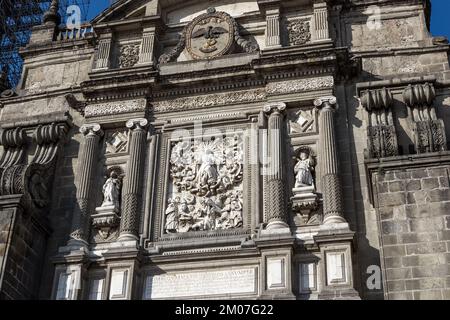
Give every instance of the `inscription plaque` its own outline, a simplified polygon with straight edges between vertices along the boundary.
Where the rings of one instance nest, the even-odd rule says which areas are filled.
[[[245,269],[209,271],[202,271],[186,273],[170,273],[158,275],[149,275],[146,280],[144,292],[144,299],[165,299],[176,298],[220,296],[234,294],[255,294],[257,289],[256,268],[247,268]]]

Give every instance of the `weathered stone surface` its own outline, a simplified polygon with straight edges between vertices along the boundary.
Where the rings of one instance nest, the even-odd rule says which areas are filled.
[[[449,299],[450,219],[450,153],[446,151],[450,128],[450,102],[448,46],[430,35],[423,22],[428,13],[413,1],[377,2],[381,11],[381,21],[367,21],[371,9],[361,1],[347,1],[344,6],[328,1],[286,1],[217,1],[205,12],[211,1],[173,1],[127,1],[104,12],[93,23],[121,28],[99,28],[94,24],[95,34],[64,40],[64,35],[45,25],[34,29],[30,46],[22,50],[26,72],[16,96],[1,98],[0,229],[0,265],[6,265],[0,286],[0,299],[55,299],[54,282],[61,270],[82,270],[82,282],[76,283],[71,299],[118,299],[214,297],[220,299],[282,299],[351,298],[359,296],[365,299]],[[126,188],[115,199],[115,210],[121,213],[118,231],[92,229],[92,213],[102,204],[105,182],[112,170],[119,172]],[[294,209],[300,212],[294,220],[289,204],[297,175],[307,177],[311,201],[304,201]],[[70,128],[61,148],[39,153],[42,147],[53,143],[52,130],[37,130],[66,118]],[[24,174],[25,179],[7,178],[34,161],[54,167],[54,175]],[[368,266],[383,266],[385,289],[371,290],[366,286]],[[349,277],[344,284],[323,283],[342,259]],[[11,188],[23,191],[19,213],[14,216],[16,227],[11,232]],[[93,126],[98,134],[86,148],[85,137],[77,129]],[[92,277],[103,277],[104,296],[90,290]],[[317,287],[307,294],[298,289],[308,275]],[[38,209],[29,205],[46,193],[49,201]],[[125,126],[136,117],[145,124],[145,130]],[[257,156],[270,158],[276,166],[263,167]],[[305,160],[299,151],[308,149],[315,155]],[[328,262],[322,259],[335,250],[345,256],[332,256]],[[294,165],[306,160],[312,164],[306,169]],[[50,164],[45,159],[57,153],[57,161]],[[255,137],[241,131],[250,128],[256,131]],[[119,268],[119,278],[111,279],[114,268]],[[223,284],[232,277],[243,283]],[[204,138],[191,147],[187,140]],[[212,283],[203,283],[202,274],[208,275]],[[411,88],[422,88],[411,98]],[[16,129],[26,134],[25,144]],[[180,290],[170,287],[172,279]]]

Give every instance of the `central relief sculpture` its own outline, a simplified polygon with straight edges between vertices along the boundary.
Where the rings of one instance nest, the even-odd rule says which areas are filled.
[[[239,136],[215,139],[210,141],[183,141],[176,143],[173,147],[170,162],[172,196],[168,201],[168,205],[165,214],[165,233],[182,233],[196,231],[228,230],[243,227],[242,210],[243,153],[242,141]]]

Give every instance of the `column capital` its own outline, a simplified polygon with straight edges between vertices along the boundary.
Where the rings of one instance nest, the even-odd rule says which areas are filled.
[[[100,124],[84,124],[80,129],[80,131],[83,135],[88,136],[103,136],[104,133],[102,129]]]
[[[133,130],[144,130],[148,127],[149,123],[147,119],[143,118],[140,118],[136,119],[132,119],[128,121],[127,120],[126,126],[128,129]]]
[[[274,114],[282,114],[287,108],[286,104],[281,102],[277,103],[273,103],[265,105],[263,109],[264,112],[269,115]]]
[[[325,97],[318,98],[314,101],[314,105],[317,109],[322,110],[330,110],[334,111],[338,109],[337,98],[334,96],[327,96]]]

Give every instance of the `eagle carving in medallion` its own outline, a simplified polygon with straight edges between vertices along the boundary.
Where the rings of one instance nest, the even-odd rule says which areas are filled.
[[[198,17],[191,23],[186,31],[186,46],[187,50],[193,59],[210,59],[218,57],[228,53],[231,49],[234,43],[235,27],[233,19],[227,14],[223,12],[217,12],[212,7],[207,13]]]

